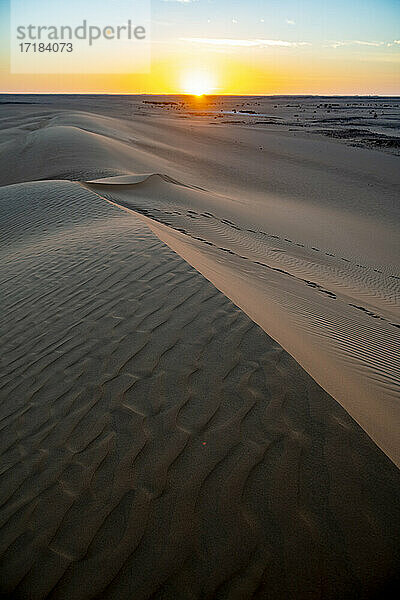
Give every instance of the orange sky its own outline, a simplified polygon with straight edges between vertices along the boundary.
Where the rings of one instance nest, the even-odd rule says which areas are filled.
[[[396,16],[400,16],[399,5],[389,0],[369,0],[361,14],[357,7],[360,1],[347,2],[337,0],[337,10],[328,13],[324,3],[315,4],[312,13],[306,15],[307,2],[284,2],[268,15],[268,4],[260,0],[248,0],[253,6],[253,12],[242,3],[226,3],[232,13],[216,12],[228,0],[217,0],[211,5],[204,0],[154,0],[152,7],[151,68],[149,73],[97,74],[14,74],[10,72],[8,19],[5,10],[6,2],[0,0],[0,91],[13,92],[183,93],[189,91],[186,80],[200,78],[209,82],[203,92],[219,94],[380,94],[393,95],[400,94],[400,40],[395,39]],[[38,7],[45,0],[37,0]]]

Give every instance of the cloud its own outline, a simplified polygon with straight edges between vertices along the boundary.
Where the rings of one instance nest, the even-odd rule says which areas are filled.
[[[290,25],[294,25],[296,24],[294,20],[292,19],[286,19],[286,24]]]
[[[181,41],[211,45],[218,46],[230,46],[247,47],[258,46],[256,40],[232,39],[223,39],[201,38],[181,38]]]
[[[333,48],[337,48],[339,47],[357,45],[375,47],[379,47],[385,45],[385,42],[379,41],[373,41],[353,40],[349,40],[347,41],[334,41],[329,43],[328,46]]]
[[[198,0],[161,0],[164,2],[171,2],[184,3],[188,3],[195,2]]]
[[[377,47],[385,44],[383,43],[385,42],[365,41],[356,40],[352,42],[357,45],[373,46]]]
[[[203,44],[214,46],[248,47],[289,47],[310,46],[310,42],[293,42],[281,40],[257,39],[243,39],[221,38],[181,38],[181,41]]]

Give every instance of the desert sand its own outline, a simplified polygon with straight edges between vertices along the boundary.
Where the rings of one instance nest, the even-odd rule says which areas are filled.
[[[39,599],[314,599],[379,598],[395,588],[400,567],[400,478],[399,183],[398,152],[400,99],[348,98],[211,98],[194,101],[183,97],[0,96],[0,223],[2,376],[1,380],[0,589],[4,597]]]

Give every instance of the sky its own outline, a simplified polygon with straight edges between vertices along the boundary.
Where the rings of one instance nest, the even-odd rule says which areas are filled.
[[[0,92],[36,92],[163,93],[202,92],[220,94],[365,94],[400,95],[400,0],[151,0],[151,62],[148,72],[102,73],[66,73],[62,67],[57,74],[10,73],[10,3],[14,0],[0,0]],[[102,6],[114,4],[114,14],[118,15],[119,0],[98,0],[98,16],[102,17]],[[41,7],[46,13],[46,0],[31,0],[40,14]],[[87,7],[97,0],[80,0],[80,6]]]

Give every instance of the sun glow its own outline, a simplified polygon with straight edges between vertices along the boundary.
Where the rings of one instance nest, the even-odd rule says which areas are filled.
[[[197,96],[202,96],[206,94],[210,93],[213,88],[213,82],[211,78],[208,73],[198,72],[194,73],[188,73],[184,75],[182,84],[182,88],[185,93]]]

